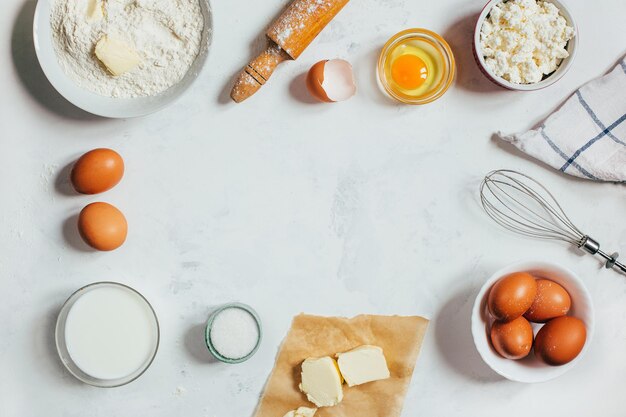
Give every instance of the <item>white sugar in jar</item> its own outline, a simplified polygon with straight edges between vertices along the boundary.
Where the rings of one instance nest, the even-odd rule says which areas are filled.
[[[223,362],[232,364],[244,362],[254,355],[259,347],[262,334],[260,317],[250,306],[239,303],[230,303],[220,307],[210,315],[205,332],[205,341],[208,348],[215,358]]]

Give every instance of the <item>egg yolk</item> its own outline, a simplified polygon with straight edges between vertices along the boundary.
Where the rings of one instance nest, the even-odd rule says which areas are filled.
[[[395,59],[391,68],[391,75],[394,81],[402,88],[409,90],[416,89],[424,83],[428,76],[428,70],[424,61],[417,56],[410,54],[404,54]]]

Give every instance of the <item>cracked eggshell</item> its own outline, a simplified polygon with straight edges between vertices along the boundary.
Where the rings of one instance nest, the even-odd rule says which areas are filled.
[[[312,66],[307,75],[306,81],[307,87],[312,96],[323,102],[335,102],[347,100],[353,96],[356,92],[356,86],[352,67],[350,63],[342,59],[322,60]]]

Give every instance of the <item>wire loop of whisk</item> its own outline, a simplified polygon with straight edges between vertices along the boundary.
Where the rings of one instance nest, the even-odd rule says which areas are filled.
[[[482,206],[487,215],[504,228],[522,235],[539,239],[563,241],[579,247],[592,254],[602,256],[606,261],[606,268],[617,268],[626,274],[626,266],[617,261],[618,254],[609,255],[600,250],[599,243],[582,232],[569,218],[562,207],[550,191],[536,180],[518,171],[502,169],[489,172],[485,177],[480,187],[480,196]]]

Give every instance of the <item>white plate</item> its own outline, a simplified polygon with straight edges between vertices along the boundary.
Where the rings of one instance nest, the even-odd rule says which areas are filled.
[[[39,0],[35,12],[33,28],[33,35],[35,50],[42,69],[49,81],[60,94],[76,106],[90,113],[109,118],[126,118],[142,116],[155,112],[171,104],[187,90],[199,75],[206,61],[212,38],[212,11],[208,0],[199,0],[204,18],[204,25],[201,50],[188,72],[181,81],[157,96],[133,98],[109,98],[88,91],[76,85],[65,73],[59,64],[54,50],[50,20],[50,13],[53,0]]]
[[[569,270],[557,265],[545,262],[520,262],[501,269],[493,274],[482,287],[477,296],[473,307],[471,325],[474,342],[478,351],[484,362],[496,372],[509,380],[528,383],[544,382],[562,375],[576,365],[583,357],[589,346],[593,336],[594,324],[593,306],[590,294],[579,277]],[[571,309],[568,315],[579,318],[586,324],[587,338],[582,351],[573,361],[561,366],[550,366],[536,358],[533,351],[525,358],[521,360],[512,360],[503,358],[495,351],[490,342],[488,330],[493,320],[487,310],[486,306],[489,290],[498,279],[515,272],[528,272],[535,276],[549,279],[563,286],[569,293],[572,303]],[[542,324],[531,323],[535,332]]]

